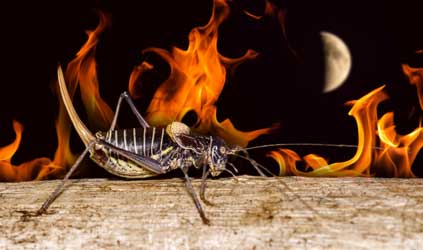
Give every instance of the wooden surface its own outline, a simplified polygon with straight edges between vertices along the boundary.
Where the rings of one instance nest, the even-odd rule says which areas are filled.
[[[208,181],[207,195],[216,206],[204,206],[212,225],[203,225],[182,181],[178,179],[133,181],[96,179],[74,181],[50,208],[48,214],[38,217],[31,217],[30,213],[36,211],[59,181],[49,181],[14,183],[0,183],[0,249],[187,249],[263,249],[423,249],[423,179],[335,178],[308,178],[294,177],[272,178],[248,177],[242,176],[237,184],[233,179],[221,179]],[[194,184],[197,189],[200,183],[197,179]],[[283,183],[289,186],[289,191]]]

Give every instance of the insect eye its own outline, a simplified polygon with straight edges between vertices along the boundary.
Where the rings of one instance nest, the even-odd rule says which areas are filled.
[[[226,152],[226,148],[222,146],[222,148],[221,146],[219,150],[221,154],[225,154]]]

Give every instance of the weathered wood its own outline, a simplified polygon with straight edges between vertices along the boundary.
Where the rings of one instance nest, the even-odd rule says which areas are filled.
[[[303,178],[299,177],[265,178],[242,176],[237,184],[233,179],[209,180],[207,194],[215,206],[204,206],[211,223],[210,227],[203,224],[181,179],[131,181],[96,179],[80,180],[73,182],[51,207],[48,214],[40,217],[30,217],[27,213],[36,211],[59,181],[47,181],[0,184],[0,249],[189,249],[340,249],[420,249],[423,245],[423,179],[335,178]],[[200,181],[196,180],[193,185],[198,189]],[[287,189],[282,183],[286,183],[291,190]]]

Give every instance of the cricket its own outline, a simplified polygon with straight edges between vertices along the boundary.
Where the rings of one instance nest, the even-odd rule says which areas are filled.
[[[129,95],[125,91],[120,95],[110,129],[105,132],[98,132],[94,135],[80,119],[73,105],[67,89],[62,69],[59,65],[57,72],[60,94],[73,125],[86,147],[67,173],[62,181],[37,212],[37,216],[43,214],[64,189],[66,182],[78,167],[85,156],[89,153],[92,160],[97,164],[112,174],[121,177],[129,179],[141,179],[164,174],[174,170],[179,169],[183,172],[187,189],[192,198],[202,220],[205,224],[209,224],[209,220],[206,216],[188,175],[189,167],[202,168],[203,170],[200,197],[206,204],[211,204],[205,197],[206,180],[209,175],[217,176],[224,172],[235,174],[225,167],[231,165],[236,173],[238,171],[232,163],[228,162],[228,156],[233,155],[248,160],[261,176],[266,176],[260,169],[267,170],[255,161],[248,157],[247,149],[237,146],[229,145],[222,139],[216,136],[195,135],[188,126],[180,122],[173,122],[165,127],[151,127],[138,111]],[[116,129],[117,120],[123,99],[126,101],[139,122],[140,128]]]
[[[234,164],[228,161],[229,156],[234,156],[248,161],[261,176],[276,176],[265,167],[249,157],[248,150],[281,146],[312,146],[335,147],[357,147],[356,145],[340,144],[298,143],[282,143],[254,146],[245,148],[235,145],[229,145],[221,137],[195,134],[186,124],[175,121],[164,127],[154,127],[149,125],[139,112],[129,95],[124,91],[120,96],[109,131],[99,131],[94,135],[85,125],[79,117],[73,105],[67,89],[62,69],[60,65],[57,70],[60,94],[74,128],[85,145],[85,149],[77,159],[61,182],[35,214],[42,215],[63,191],[66,183],[88,153],[93,161],[111,174],[128,179],[142,179],[156,176],[180,169],[184,176],[186,187],[204,224],[209,224],[210,220],[206,216],[199,199],[188,175],[189,168],[193,167],[197,169],[203,168],[199,195],[201,200],[208,205],[213,205],[205,198],[206,181],[209,176],[217,177],[224,171],[235,177],[235,173],[226,167],[231,166],[236,174],[238,171]],[[139,122],[141,127],[125,129],[116,129],[117,120],[124,99]],[[287,190],[292,191],[286,184],[282,182]]]

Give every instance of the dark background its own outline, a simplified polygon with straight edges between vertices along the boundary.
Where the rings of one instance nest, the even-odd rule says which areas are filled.
[[[267,18],[257,21],[243,15],[242,8],[258,14],[263,12],[264,1],[232,0],[230,18],[220,27],[219,50],[224,56],[239,57],[250,47],[261,54],[257,60],[245,63],[230,77],[218,103],[218,111],[221,119],[230,117],[238,129],[249,130],[267,127],[276,122],[281,122],[280,132],[265,138],[261,142],[290,142],[357,143],[355,123],[347,114],[350,109],[343,104],[348,100],[357,99],[376,87],[386,84],[392,98],[385,108],[397,110],[396,117],[400,132],[407,132],[416,126],[420,112],[410,113],[418,104],[414,87],[410,86],[401,72],[401,63],[409,63],[414,66],[423,66],[421,59],[413,54],[416,49],[423,49],[423,21],[421,17],[422,4],[418,5],[413,1],[390,4],[385,1],[337,1],[333,0],[315,1],[274,1],[278,6],[287,9],[286,24],[288,42],[282,35],[281,28],[275,19]],[[193,27],[206,24],[210,16],[212,0],[150,1],[67,1],[35,2],[29,1],[3,7],[0,17],[1,37],[0,144],[4,146],[13,140],[12,120],[16,119],[25,125],[22,144],[14,159],[16,164],[41,156],[52,157],[56,146],[56,137],[54,123],[57,115],[58,101],[52,90],[57,63],[68,64],[86,40],[85,30],[94,29],[99,21],[94,9],[103,9],[112,14],[112,27],[103,34],[97,54],[101,94],[113,109],[120,93],[127,89],[129,75],[133,67],[146,58],[140,54],[142,49],[152,46],[168,49],[172,46],[187,48],[187,34]],[[340,89],[328,94],[322,94],[323,62],[319,33],[322,29],[340,35],[349,46],[354,60],[350,77]],[[165,79],[168,69],[163,64],[157,71],[156,79]],[[342,160],[354,152],[339,153]],[[298,55],[293,55],[288,48],[288,43]],[[140,103],[140,110],[147,108]],[[75,144],[79,151],[81,145]],[[415,167],[417,173],[423,172]]]

